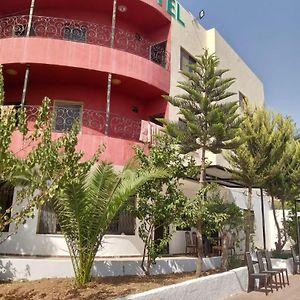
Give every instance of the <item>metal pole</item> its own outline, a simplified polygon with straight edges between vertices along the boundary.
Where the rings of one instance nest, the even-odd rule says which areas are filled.
[[[297,206],[297,202],[300,201],[300,200],[296,200],[295,203],[295,212],[296,220],[297,234],[297,238],[298,252],[299,257],[300,255],[300,239],[299,224],[298,215]]]
[[[265,220],[264,205],[263,190],[264,189],[260,188],[261,202],[261,206],[262,220],[262,224],[263,236],[263,240],[264,250],[266,250],[266,239],[265,224]]]
[[[22,108],[25,104],[27,92],[28,83],[29,79],[30,67],[27,63],[26,67],[24,81],[22,93],[21,104],[21,106]],[[26,34],[26,37],[29,37],[32,26],[32,22],[35,5],[35,0],[31,0],[31,4],[30,9],[28,22]]]
[[[108,135],[109,125],[110,108],[111,98],[111,93],[112,77],[112,73],[109,73],[108,75],[107,90],[106,109],[105,129],[105,133],[106,137]],[[113,0],[113,6],[112,23],[111,40],[110,47],[114,49],[115,33],[116,22],[117,6],[117,0]]]

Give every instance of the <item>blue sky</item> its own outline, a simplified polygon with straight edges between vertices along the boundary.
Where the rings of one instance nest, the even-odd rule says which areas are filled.
[[[196,16],[201,9],[205,10],[206,16],[199,22],[207,29],[215,27],[255,73],[264,83],[266,106],[273,110],[292,117],[300,128],[300,0],[185,0],[181,0],[182,5]]]

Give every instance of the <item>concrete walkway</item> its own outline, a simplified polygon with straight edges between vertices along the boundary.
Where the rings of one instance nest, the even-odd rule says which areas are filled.
[[[300,298],[300,275],[290,275],[289,277],[290,281],[290,285],[284,288],[277,291],[275,288],[273,293],[269,293],[267,297],[264,292],[259,291],[255,291],[248,293],[240,293],[230,297],[225,300],[257,300],[261,299],[268,300],[299,300]]]

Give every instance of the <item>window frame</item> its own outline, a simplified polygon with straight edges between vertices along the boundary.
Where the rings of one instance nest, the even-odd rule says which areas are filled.
[[[81,110],[80,109],[79,124],[79,133],[81,133],[83,124],[82,123],[84,107],[84,102],[82,101],[61,100],[54,100],[53,103],[53,113],[55,114],[56,110],[57,104],[61,104],[71,105],[75,106],[76,105],[80,106]],[[54,114],[52,124],[53,132],[60,133],[61,133],[71,130],[69,129],[65,130],[65,131],[56,129],[56,114],[55,116]],[[72,125],[73,126],[74,122]]]
[[[55,215],[55,232],[42,232],[41,228],[42,214],[42,210],[45,205],[49,205],[51,203],[48,201],[43,204],[43,205],[39,207],[38,212],[38,218],[36,228],[36,234],[41,235],[62,235],[62,234],[61,230],[58,230],[58,226],[60,228],[57,218],[52,205],[53,214]]]
[[[244,93],[243,94],[240,90],[238,93],[238,96],[239,106],[242,111],[243,112],[244,112],[247,104],[247,98]]]
[[[180,47],[180,66],[179,66],[181,71],[187,72],[191,73],[191,68],[186,65],[191,64],[197,63],[196,62],[196,58],[192,55],[185,49],[182,47]],[[188,58],[189,63],[184,65],[183,64],[183,54],[186,54]]]
[[[6,211],[9,208],[11,208],[14,202],[15,194],[15,187],[7,186],[4,185],[7,183],[3,182],[1,183],[0,184],[0,192],[2,188],[3,188],[7,189],[7,193],[11,199],[6,199],[6,206],[0,210],[0,214],[2,215],[2,213]],[[10,224],[7,224],[1,232],[0,230],[0,232],[5,233],[9,233],[10,231]],[[0,199],[0,208],[2,204],[1,201],[1,197]],[[8,215],[10,216],[11,215],[11,211]],[[1,191],[0,194],[1,196]]]
[[[118,216],[112,221],[108,229],[107,228],[107,233],[104,235],[113,236],[123,236],[121,235],[130,236],[134,236],[136,235],[137,225],[137,218],[132,213],[132,221],[134,222],[133,226],[134,224],[133,232],[131,233],[126,233],[121,231],[115,232],[114,233],[111,227],[112,227],[116,225],[118,226],[118,224],[120,221],[120,215],[122,212],[126,212],[127,208],[131,205],[133,204],[135,207],[138,199],[136,197],[132,197],[128,200],[127,205],[120,209],[119,213],[118,211]],[[130,205],[130,201],[132,202]]]

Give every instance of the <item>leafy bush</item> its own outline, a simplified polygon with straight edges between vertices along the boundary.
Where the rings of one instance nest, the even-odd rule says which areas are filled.
[[[230,255],[228,259],[228,270],[230,270],[244,266],[245,266],[245,261],[239,256],[235,254],[234,255]]]
[[[271,256],[272,258],[287,259],[292,257],[292,253],[289,251],[277,251],[275,250],[271,252]]]

